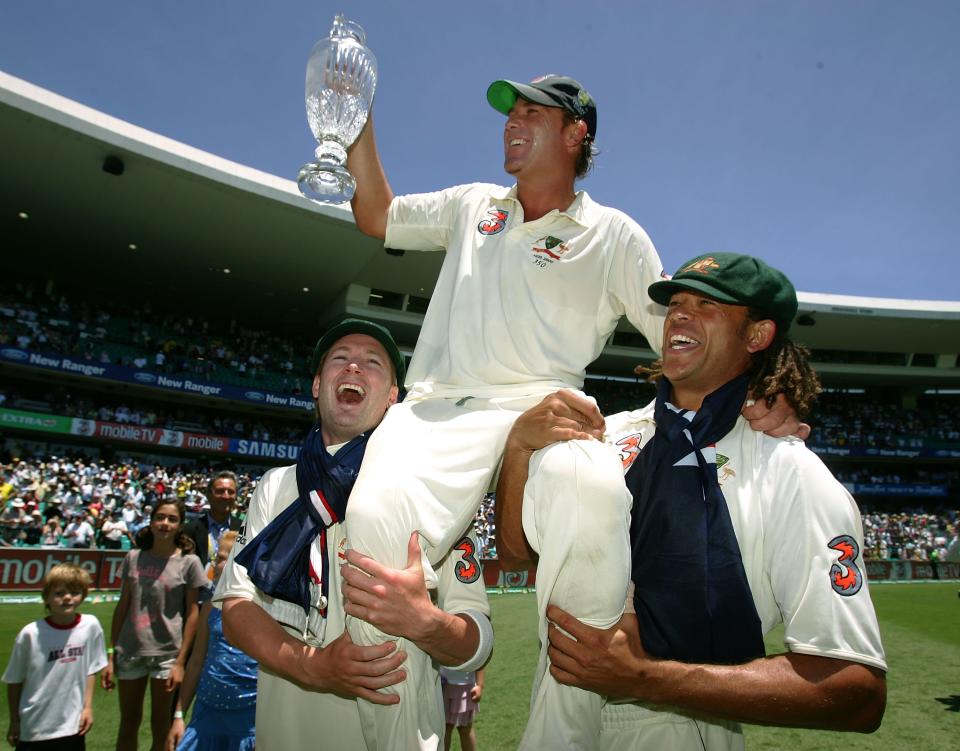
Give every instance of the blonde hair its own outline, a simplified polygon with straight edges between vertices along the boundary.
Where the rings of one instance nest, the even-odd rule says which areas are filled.
[[[80,566],[72,563],[61,563],[52,567],[45,576],[42,592],[42,597],[45,602],[53,589],[60,586],[72,591],[81,590],[85,599],[93,582],[87,570]]]
[[[235,530],[225,530],[221,535],[218,542],[219,547],[225,544],[233,545],[239,535],[239,532]]]
[[[218,580],[226,563],[226,559],[229,555],[230,551],[239,535],[236,530],[226,530],[220,536],[218,540],[218,546],[216,559],[211,562],[214,568],[213,573],[214,581]]]

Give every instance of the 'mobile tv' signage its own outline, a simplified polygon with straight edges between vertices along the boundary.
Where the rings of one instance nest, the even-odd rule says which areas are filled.
[[[60,563],[71,563],[81,566],[90,574],[94,589],[119,589],[121,584],[121,568],[126,552],[113,550],[46,548],[1,548],[0,553],[0,590],[37,590],[42,588],[44,577],[49,569]]]
[[[0,408],[0,426],[91,438],[110,442],[117,441],[136,444],[180,449],[192,452],[229,454],[251,458],[276,460],[280,462],[295,462],[300,452],[300,445],[233,438],[152,427],[59,416]]]

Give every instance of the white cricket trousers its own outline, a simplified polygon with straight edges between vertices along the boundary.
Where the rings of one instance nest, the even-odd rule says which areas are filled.
[[[523,751],[599,749],[600,745],[601,715],[606,698],[588,691],[559,684],[549,673],[546,609],[549,603],[558,606],[589,626],[605,629],[615,624],[623,614],[631,563],[629,537],[631,498],[624,482],[621,460],[613,448],[599,441],[573,441],[549,445],[531,457],[522,510],[523,528],[528,542],[539,555],[536,576],[536,588],[541,649],[532,693],[530,716],[520,747]]]
[[[711,721],[695,719],[631,703],[621,704],[607,704],[602,711],[602,725],[599,748],[603,751],[635,751],[640,748],[661,751],[744,751],[744,739],[740,724],[721,720]]]
[[[294,749],[308,749],[312,751],[365,751],[366,745],[362,734],[356,701],[328,693],[307,690],[261,667],[258,674],[258,690],[256,714],[256,751],[290,751]]]
[[[396,569],[405,567],[409,537],[413,531],[419,531],[427,587],[436,587],[437,577],[433,568],[468,529],[499,465],[508,432],[521,412],[538,403],[544,395],[516,399],[462,399],[430,398],[401,403],[391,407],[368,443],[364,461],[349,501],[346,517],[346,535],[350,547]],[[409,641],[389,636],[363,621],[347,616],[347,629],[356,644],[371,645],[392,639],[408,656],[402,668],[408,673],[404,681],[383,691],[400,694],[400,705],[384,706],[358,700],[362,727],[369,751],[432,751],[443,746],[445,723],[438,670],[429,656]]]

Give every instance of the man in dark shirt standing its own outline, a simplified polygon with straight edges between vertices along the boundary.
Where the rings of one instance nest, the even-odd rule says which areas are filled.
[[[213,476],[207,487],[207,496],[209,507],[206,513],[186,526],[186,533],[194,541],[195,551],[207,571],[209,579],[212,585],[212,562],[215,561],[220,537],[226,530],[239,530],[241,526],[240,520],[232,514],[236,502],[238,485],[236,474],[231,471],[220,471]]]

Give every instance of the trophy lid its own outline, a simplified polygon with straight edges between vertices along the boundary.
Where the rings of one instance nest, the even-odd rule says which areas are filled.
[[[366,40],[364,29],[357,23],[348,19],[341,14],[337,14],[334,19],[329,36],[333,39],[350,37],[355,39],[363,46]]]

